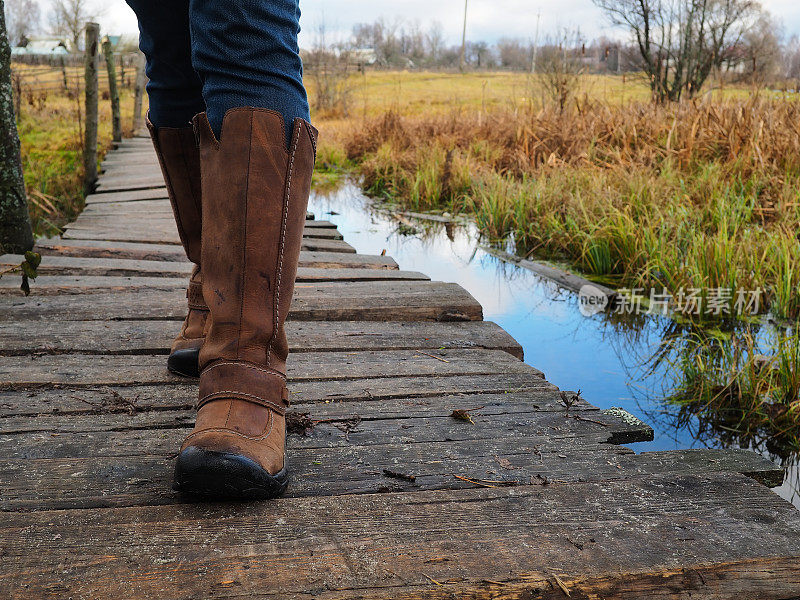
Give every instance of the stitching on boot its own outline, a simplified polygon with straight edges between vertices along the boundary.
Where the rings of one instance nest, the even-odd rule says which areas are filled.
[[[181,157],[185,172],[186,176],[186,181],[188,182],[188,186],[191,191],[193,204],[197,207],[196,197],[192,183],[191,178],[189,176],[190,170],[187,159],[187,153],[185,147],[185,140],[183,135],[179,136],[179,141],[181,149]]]
[[[312,129],[310,127],[306,126],[305,128],[307,133],[308,134],[311,141],[312,146],[315,160],[316,160],[317,150],[317,142],[316,138],[313,133]]]
[[[174,200],[175,196],[174,188],[170,174],[163,156],[163,152],[159,137],[158,129],[154,127],[156,135],[152,137],[162,171],[162,175],[164,179],[168,192],[169,199],[172,206],[177,228],[179,233],[179,237],[184,244],[184,248],[188,248],[187,237],[180,217],[180,213],[178,209],[177,200]]]
[[[289,159],[289,164],[287,178],[287,183],[282,218],[280,252],[278,262],[278,271],[276,281],[276,298],[274,310],[274,317],[273,332],[268,344],[266,360],[268,366],[271,362],[272,347],[278,331],[280,304],[281,281],[286,234],[286,227],[287,223],[294,162],[297,147],[300,135],[299,129],[295,134],[293,147]]]
[[[195,186],[195,182],[193,178],[189,176],[191,169],[187,158],[188,154],[185,149],[186,141],[185,136],[181,136],[181,145],[184,165],[187,175],[187,181],[191,192],[193,203],[195,208],[201,216],[201,232],[202,230],[202,194],[201,190],[196,190]],[[195,143],[195,147],[190,149],[190,151],[198,150],[194,136],[192,134],[192,139]]]
[[[240,288],[239,301],[240,310],[238,328],[236,357],[238,358],[240,353],[244,307],[245,285],[245,279],[247,260],[247,244],[249,195],[250,173],[252,166],[253,126],[253,114],[251,111],[249,115],[248,150],[248,154],[245,189],[244,196],[244,213],[242,239],[242,262],[239,275]]]
[[[232,390],[220,390],[206,395],[198,399],[196,406],[196,410],[198,410],[208,403],[215,400],[221,399],[228,400],[239,399],[245,401],[249,401],[255,404],[274,410],[280,414],[285,414],[286,408],[274,402],[248,393]],[[230,415],[231,405],[229,408],[229,412],[227,419]]]
[[[204,298],[202,291],[202,284],[191,280],[186,290],[187,304],[190,309],[196,309],[207,313],[209,310]]]
[[[184,443],[190,439],[206,432],[215,432],[228,434],[240,437],[252,441],[262,441],[268,438],[272,434],[274,427],[274,419],[271,413],[269,419],[269,430],[257,437],[248,436],[232,429],[216,427],[208,428],[193,432],[185,438]]]
[[[205,368],[204,373],[209,372],[218,367],[227,365],[247,368],[265,373],[266,374],[277,376],[284,381],[286,380],[286,376],[282,373],[276,370],[266,367],[262,367],[248,362],[240,361],[236,362],[232,361],[221,361],[215,363],[212,365]]]

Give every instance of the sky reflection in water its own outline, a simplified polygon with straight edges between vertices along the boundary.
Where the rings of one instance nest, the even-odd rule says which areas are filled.
[[[413,221],[419,230],[417,234],[400,233],[399,223],[384,212],[371,209],[372,203],[355,186],[347,185],[327,194],[313,193],[308,206],[317,218],[333,221],[349,243],[361,254],[379,254],[383,251],[396,260],[401,269],[424,272],[434,280],[458,283],[470,292],[483,307],[485,319],[496,322],[510,333],[524,348],[525,362],[543,371],[549,381],[564,390],[580,391],[587,401],[601,408],[622,407],[655,428],[655,440],[629,445],[638,452],[720,446],[714,435],[695,439],[698,423],[694,417],[676,427],[678,409],[661,403],[663,385],[668,384],[663,367],[648,375],[647,364],[661,342],[665,319],[642,318],[635,328],[616,323],[601,314],[586,318],[580,314],[575,295],[561,290],[527,270],[504,262],[480,249],[475,228],[471,226],[451,228],[452,242],[442,224]],[[797,492],[798,469],[790,467],[785,484],[775,491],[800,507],[800,497]]]

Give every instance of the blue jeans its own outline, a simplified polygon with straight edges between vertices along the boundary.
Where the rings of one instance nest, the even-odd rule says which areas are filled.
[[[294,118],[309,119],[309,107],[302,79],[302,67],[297,40],[300,13],[298,0],[126,0],[138,17],[140,33],[140,47],[147,59],[149,118],[155,127],[185,127],[196,113],[205,111],[215,135],[220,138],[224,113],[231,108],[246,106],[274,109],[283,115],[287,133],[287,146]]]

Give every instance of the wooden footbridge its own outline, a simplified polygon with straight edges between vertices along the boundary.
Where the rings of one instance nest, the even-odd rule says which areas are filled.
[[[649,439],[653,430],[621,410],[599,410],[573,392],[559,390],[523,361],[521,346],[497,325],[483,321],[481,306],[458,285],[430,281],[424,274],[401,270],[390,257],[357,255],[331,223],[309,217],[288,331],[293,354],[290,358],[291,430],[288,442],[293,478],[285,498],[263,503],[191,503],[171,490],[173,459],[192,422],[197,383],[167,373],[166,352],[185,312],[184,289],[191,268],[183,256],[150,140],[134,137],[108,155],[97,192],[61,239],[41,240],[42,264],[30,298],[21,297],[14,277],[0,279],[0,598],[39,599],[371,598],[800,599],[800,513],[765,487],[781,483],[781,469],[751,452],[702,450],[636,453],[622,444]]]

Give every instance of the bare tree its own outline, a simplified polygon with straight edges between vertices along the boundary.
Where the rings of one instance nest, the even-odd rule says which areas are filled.
[[[783,76],[790,79],[800,79],[800,37],[793,35],[786,44],[783,49],[782,63],[783,71]]]
[[[425,36],[425,40],[428,54],[432,63],[437,64],[445,47],[445,38],[442,24],[435,20],[430,26]]]
[[[477,42],[467,42],[466,47],[466,60],[468,64],[479,69],[484,69],[490,66],[490,57],[491,55],[489,47],[487,43],[483,41],[479,41]]]
[[[783,36],[781,24],[767,12],[763,12],[751,28],[746,31],[741,40],[739,53],[742,79],[756,85],[763,86],[775,80],[778,76],[781,70],[782,55],[781,40]]]
[[[584,62],[584,44],[579,31],[570,31],[565,29],[557,37],[538,49],[535,74],[536,80],[542,88],[545,93],[555,104],[561,113],[565,110],[580,88],[582,75],[585,69]]]
[[[67,38],[71,42],[73,51],[80,48],[85,23],[89,21],[95,21],[100,14],[98,10],[87,0],[52,0],[52,8],[50,16],[51,27],[53,34]]]
[[[759,13],[760,5],[754,0],[593,0],[595,4],[606,12],[613,24],[627,27],[635,40],[641,59],[640,67],[649,78],[653,98],[659,102],[679,100],[683,95],[691,97],[699,91],[714,69],[719,69],[730,57],[726,53],[737,46]]]
[[[401,36],[402,22],[398,19],[390,23],[383,19],[369,24],[363,23],[353,26],[353,41],[356,48],[370,48],[374,50],[381,65],[388,66],[404,66],[405,61],[403,56]]]
[[[350,47],[343,43],[332,43],[328,37],[326,25],[324,21],[318,26],[313,49],[304,56],[304,66],[314,84],[314,108],[319,111],[334,112],[340,115],[346,115],[348,111],[353,85],[351,80]]]
[[[5,11],[6,25],[9,43],[13,46],[21,44],[37,32],[40,25],[41,18],[39,4],[34,0],[6,0],[5,5]]]
[[[527,71],[531,66],[532,47],[527,43],[517,39],[501,38],[497,44],[497,49],[501,66],[513,70],[522,70]]]

